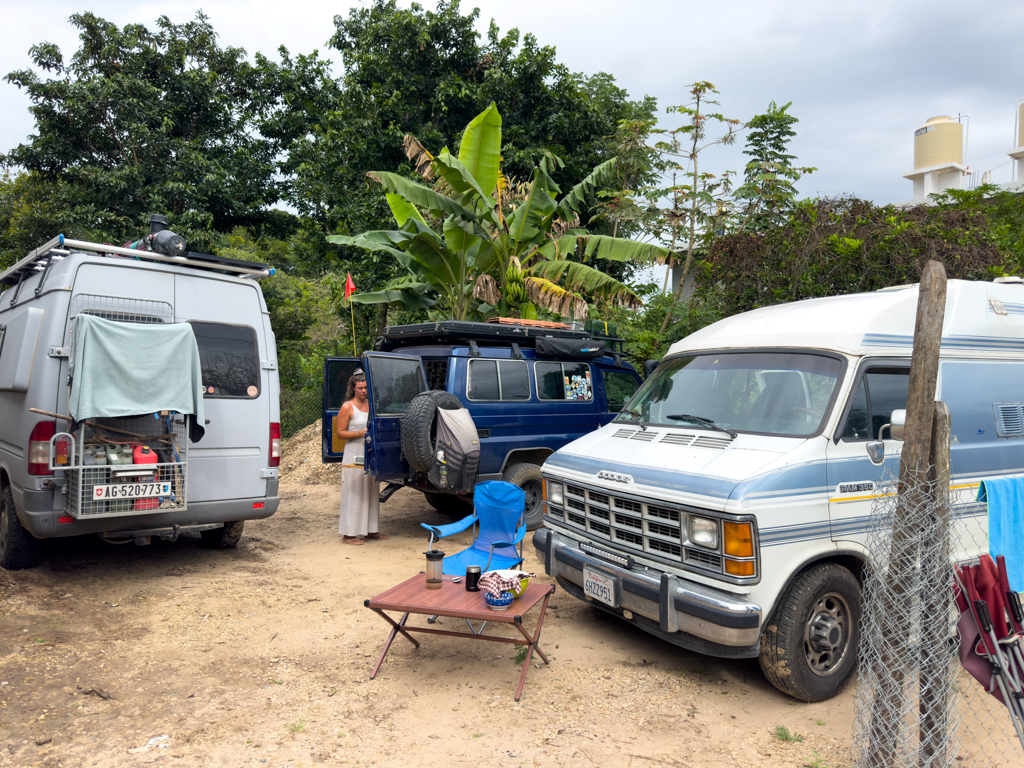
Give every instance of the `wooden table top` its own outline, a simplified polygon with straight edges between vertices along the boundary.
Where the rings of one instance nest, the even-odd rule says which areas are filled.
[[[464,583],[454,583],[447,579],[443,580],[441,589],[427,590],[424,574],[418,574],[363,603],[366,607],[377,610],[391,610],[409,613],[425,614],[506,623],[521,623],[522,617],[547,595],[554,591],[554,587],[531,580],[523,594],[514,600],[511,606],[504,611],[496,611],[489,608],[484,601],[484,591],[466,592]]]

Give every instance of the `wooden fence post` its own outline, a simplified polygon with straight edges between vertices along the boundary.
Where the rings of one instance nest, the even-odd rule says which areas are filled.
[[[873,768],[887,768],[892,765],[898,745],[898,733],[903,723],[888,718],[901,711],[907,672],[904,666],[907,627],[899,627],[887,618],[899,612],[906,597],[907,574],[904,569],[916,567],[916,557],[905,552],[915,535],[913,515],[926,501],[927,478],[930,459],[941,338],[946,296],[946,275],[941,263],[929,261],[923,269],[920,281],[908,390],[907,411],[888,568],[881,607],[882,651],[876,662],[889,670],[880,676],[872,707],[870,730],[869,763]]]

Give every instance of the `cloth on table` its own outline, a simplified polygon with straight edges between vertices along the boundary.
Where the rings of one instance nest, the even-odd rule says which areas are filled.
[[[1024,592],[1024,549],[1020,546],[1024,538],[1024,477],[985,480],[980,483],[978,494],[978,501],[988,503],[988,524],[989,552],[994,559],[1002,554],[1005,560],[1010,588],[1016,592]]]
[[[379,530],[379,483],[374,476],[367,474],[362,467],[345,466],[342,471],[342,483],[339,528],[340,535],[360,537]],[[354,465],[364,452],[364,438],[346,440],[342,461],[343,465]],[[354,407],[347,431],[357,431],[367,428],[368,414]]]
[[[505,591],[513,592],[523,578],[534,578],[536,574],[507,569],[499,571],[487,571],[480,579],[479,585],[482,591],[490,594],[494,597],[500,597],[501,593]]]
[[[196,443],[205,433],[202,373],[198,346],[190,323],[146,324],[110,321],[94,315],[79,313],[73,320],[69,367],[71,386],[67,408],[75,422],[93,418],[138,416],[163,411],[192,415],[189,427],[191,440]]]

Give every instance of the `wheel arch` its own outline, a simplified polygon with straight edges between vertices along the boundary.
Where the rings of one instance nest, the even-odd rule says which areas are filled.
[[[866,562],[866,554],[860,551],[851,549],[845,549],[814,554],[803,562],[795,569],[775,596],[769,610],[762,614],[762,629],[774,614],[780,600],[795,580],[815,565],[831,563],[844,567],[851,572],[863,589],[864,577],[864,569]]]
[[[548,447],[538,446],[537,447],[517,448],[512,450],[507,453],[501,466],[499,472],[504,473],[512,464],[525,463],[534,464],[541,467],[544,461],[554,453],[554,449]]]

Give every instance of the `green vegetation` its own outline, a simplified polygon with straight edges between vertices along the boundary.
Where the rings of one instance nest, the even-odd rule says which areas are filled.
[[[798,743],[804,741],[805,737],[795,732],[791,733],[786,726],[777,725],[774,730],[773,737],[778,740],[790,743]]]
[[[929,258],[943,263],[950,278],[983,279],[1024,272],[1024,197],[987,187],[939,195],[935,205],[903,210],[855,199],[800,199],[796,184],[809,172],[788,149],[798,123],[793,103],[770,101],[765,111],[742,122],[729,116],[713,83],[695,80],[687,103],[668,108],[678,127],[659,129],[654,98],[631,99],[609,73],[572,73],[535,35],[515,29],[477,34],[478,10],[464,12],[457,0],[442,0],[434,10],[373,0],[336,17],[327,44],[343,58],[340,73],[316,53],[278,51],[275,59],[221,43],[205,14],[181,24],[162,16],[152,25],[117,26],[88,12],[70,16],[80,42],[68,55],[49,42],[32,46],[25,66],[6,75],[5,86],[25,91],[35,123],[32,137],[0,156],[0,269],[58,233],[99,242],[124,243],[148,232],[148,214],[163,213],[193,249],[273,265],[278,274],[261,282],[279,347],[284,437],[318,418],[323,356],[351,354],[353,331],[359,351],[368,349],[387,324],[498,315],[551,320],[596,317],[616,323],[634,365],[663,356],[673,342],[723,317],[771,304],[914,283]],[[747,161],[741,176],[706,172],[717,146],[742,140]],[[633,276],[654,260],[674,266],[676,283],[639,284]],[[351,312],[341,301],[348,272],[359,289]]]

